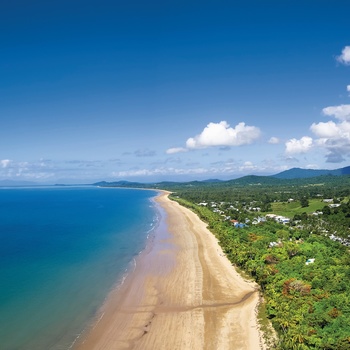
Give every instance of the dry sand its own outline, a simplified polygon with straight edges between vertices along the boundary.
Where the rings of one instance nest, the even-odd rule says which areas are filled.
[[[110,350],[129,349],[152,350],[170,350],[215,349],[254,350],[263,349],[256,318],[256,308],[258,301],[258,292],[254,283],[244,281],[221,251],[216,239],[203,222],[191,211],[169,200],[167,193],[163,192],[155,199],[166,212],[166,226],[160,227],[152,242],[139,258],[134,272],[129,275],[121,288],[111,294],[101,312],[100,320],[76,348],[80,350]]]

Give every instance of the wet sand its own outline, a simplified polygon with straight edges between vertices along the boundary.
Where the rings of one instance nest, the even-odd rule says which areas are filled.
[[[168,199],[168,194],[163,192],[155,199],[166,212],[166,225],[161,225],[151,243],[138,259],[135,269],[126,279],[123,285],[111,294],[101,311],[100,319],[84,338],[75,348],[79,350],[101,350],[138,349],[142,350],[175,349],[183,350],[202,349],[217,349],[254,350],[263,349],[261,342],[256,319],[256,308],[259,296],[255,283],[244,281],[224,255],[215,238],[196,214]]]

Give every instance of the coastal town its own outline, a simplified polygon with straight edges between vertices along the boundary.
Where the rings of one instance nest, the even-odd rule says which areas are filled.
[[[218,214],[223,220],[231,223],[234,228],[244,228],[250,225],[261,225],[268,220],[272,220],[285,226],[292,230],[309,230],[311,233],[316,230],[325,236],[346,246],[350,246],[350,229],[347,237],[341,237],[337,235],[337,228],[332,226],[324,217],[323,212],[321,209],[311,212],[302,216],[298,215],[294,215],[292,218],[272,213],[261,213],[261,207],[257,206],[257,202],[253,201],[249,203],[240,203],[237,201],[233,203],[209,201],[197,203],[200,206],[208,208],[214,213]],[[331,198],[327,198],[323,199],[319,199],[320,205],[323,205],[323,210],[339,208],[342,206],[339,200],[335,200]],[[291,203],[296,201],[294,198],[289,198],[286,203]],[[346,201],[344,205],[349,206]]]
[[[258,283],[264,302],[259,308],[261,314],[262,326],[269,349],[350,349],[349,329],[343,322],[350,321],[348,306],[350,266],[349,248],[350,244],[350,209],[348,177],[323,177],[279,182],[275,180],[251,177],[230,181],[230,185],[223,183],[206,185],[190,184],[174,189],[172,198],[195,212],[207,224],[209,229],[217,238],[224,252],[233,265],[245,273]],[[271,324],[276,333],[271,332]]]

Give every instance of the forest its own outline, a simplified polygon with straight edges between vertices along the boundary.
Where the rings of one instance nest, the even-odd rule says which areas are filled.
[[[170,198],[189,208],[198,214],[218,240],[230,261],[258,283],[263,301],[261,305],[262,312],[273,327],[277,335],[273,337],[266,331],[266,341],[270,349],[285,350],[301,350],[308,349],[339,350],[350,349],[350,255],[349,251],[350,219],[350,176],[335,176],[328,175],[305,179],[279,179],[267,177],[251,176],[224,182],[218,181],[179,183],[162,183],[150,185],[134,184],[134,187],[149,187],[172,191]],[[106,182],[105,186],[116,186]],[[129,186],[124,183],[119,186]]]
[[[349,249],[345,243],[349,235],[350,219],[349,189],[348,178],[337,177],[321,183],[312,179],[308,181],[302,180],[300,186],[293,181],[278,185],[249,183],[233,186],[221,185],[202,186],[178,186],[171,198],[197,213],[218,239],[224,251],[232,263],[250,275],[259,285],[264,302],[265,314],[272,324],[278,335],[277,340],[266,339],[271,348],[283,350],[296,349],[327,349],[341,350],[350,349],[350,258]],[[265,214],[273,213],[273,206],[284,206],[298,209],[287,224],[264,218]],[[319,215],[313,215],[307,208],[315,202]],[[233,226],[232,221],[245,222],[240,228]],[[258,217],[264,219],[256,223]]]

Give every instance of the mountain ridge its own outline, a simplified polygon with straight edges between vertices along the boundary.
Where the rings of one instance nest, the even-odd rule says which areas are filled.
[[[272,177],[280,179],[287,179],[308,178],[328,175],[337,176],[346,175],[350,175],[350,166],[345,167],[331,170],[323,169],[310,169],[296,168],[292,168],[290,169],[271,176]]]

